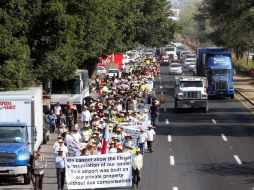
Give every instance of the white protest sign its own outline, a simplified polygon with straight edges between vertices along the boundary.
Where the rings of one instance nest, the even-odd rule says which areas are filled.
[[[112,154],[94,155],[87,157],[88,156],[82,157],[70,157],[66,158],[66,180],[68,189],[92,189],[97,188],[128,187],[132,186],[132,153],[118,153],[116,154]]]
[[[124,128],[125,129],[135,130],[139,130],[140,128],[141,127],[145,129],[147,129],[148,123],[148,121],[147,120],[143,121],[139,120],[141,121],[135,122],[122,122],[118,124],[119,126]]]
[[[79,142],[76,141],[74,137],[70,134],[69,133],[66,137],[66,142],[68,150],[68,155],[71,157],[80,156],[80,147]]]
[[[132,142],[133,146],[137,146],[137,140],[140,134],[140,130],[125,129],[125,132],[126,134],[131,136],[132,138]]]

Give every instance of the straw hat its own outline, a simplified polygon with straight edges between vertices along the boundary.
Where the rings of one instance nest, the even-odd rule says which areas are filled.
[[[140,131],[143,132],[145,131],[143,127],[140,127]]]

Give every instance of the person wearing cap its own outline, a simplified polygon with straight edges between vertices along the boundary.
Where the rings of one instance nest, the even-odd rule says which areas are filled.
[[[144,155],[145,148],[145,144],[147,140],[147,132],[146,134],[144,128],[141,127],[140,130],[140,134],[137,140],[138,146],[140,149],[142,155]]]
[[[60,147],[57,151],[57,155],[55,157],[55,165],[57,176],[57,178],[58,190],[62,190],[64,189],[65,177],[65,156],[63,155],[63,151]]]
[[[91,129],[90,131],[87,125],[85,125],[82,130],[81,134],[82,138],[82,142],[87,143],[89,140],[92,134]]]
[[[59,148],[59,142],[57,142],[61,139],[63,139],[61,135],[58,135],[57,140],[54,144],[53,147],[55,153]]]
[[[141,153],[140,155],[140,148],[138,148],[137,147],[136,152],[133,156],[132,161],[132,175],[133,181],[132,179],[133,185],[134,188],[136,184],[137,188],[141,179],[141,170],[143,166],[143,157]]]
[[[63,123],[59,125],[58,131],[58,135],[61,136],[64,130],[64,128],[67,126]]]
[[[67,157],[68,153],[68,148],[64,145],[64,141],[62,139],[58,139],[58,145],[55,146],[54,153],[57,154],[57,152],[60,148],[63,152],[63,156],[66,157]]]
[[[79,132],[79,128],[78,124],[75,124],[72,128],[71,136],[74,138],[77,143],[81,143],[82,142],[82,138]]]
[[[91,114],[89,110],[88,111],[87,107],[84,107],[82,112],[81,115],[81,121],[84,125],[85,126],[89,124],[90,124],[91,120]]]
[[[148,129],[146,133],[147,133],[147,144],[148,150],[151,154],[153,152],[152,147],[152,146],[154,139],[154,135],[156,134],[154,130],[152,125],[150,123],[148,126]]]

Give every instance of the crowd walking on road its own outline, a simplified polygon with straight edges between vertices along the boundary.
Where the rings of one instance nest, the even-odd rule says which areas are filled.
[[[150,154],[154,151],[153,143],[155,132],[154,128],[157,128],[158,108],[162,102],[156,98],[153,86],[154,79],[158,73],[159,63],[151,62],[140,62],[139,64],[131,65],[122,70],[121,74],[110,77],[109,75],[103,76],[97,76],[93,82],[95,95],[85,98],[83,107],[79,118],[76,106],[68,102],[66,107],[61,107],[58,103],[54,108],[47,116],[47,120],[50,125],[50,133],[58,133],[58,137],[53,147],[55,156],[55,165],[57,176],[58,189],[64,189],[65,173],[65,158],[70,157],[82,156],[87,157],[91,155],[122,153],[131,153],[133,157],[132,165],[133,187],[138,187],[141,177],[141,170],[143,166],[143,158],[146,148]],[[136,123],[135,131],[139,136],[134,136],[130,131],[125,128],[125,123]],[[77,145],[77,149],[73,150],[73,145]],[[107,143],[104,141],[107,136]]]

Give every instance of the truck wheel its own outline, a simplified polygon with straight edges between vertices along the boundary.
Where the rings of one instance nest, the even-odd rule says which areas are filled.
[[[234,99],[234,94],[233,94],[229,97],[232,99]]]
[[[24,184],[28,184],[26,185],[30,184],[31,178],[31,176],[30,171],[29,173],[24,175]]]
[[[43,144],[46,144],[47,142],[47,134],[45,133],[43,133]]]

